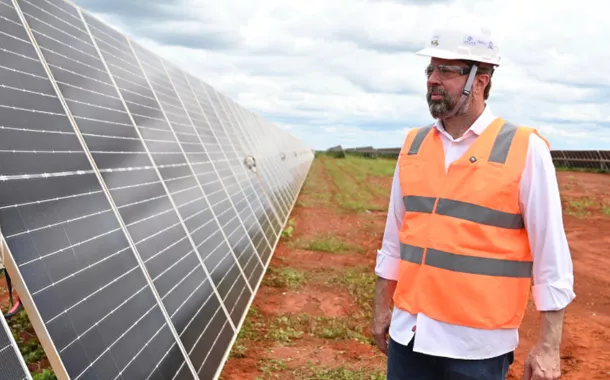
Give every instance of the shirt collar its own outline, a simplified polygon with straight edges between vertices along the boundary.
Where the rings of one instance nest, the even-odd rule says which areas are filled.
[[[489,106],[490,105],[486,105],[482,113],[475,121],[471,126],[460,138],[454,139],[449,133],[445,131],[441,120],[437,120],[434,125],[438,132],[444,135],[448,138],[453,141],[460,141],[465,138],[470,134],[475,133],[478,137],[496,118]]]

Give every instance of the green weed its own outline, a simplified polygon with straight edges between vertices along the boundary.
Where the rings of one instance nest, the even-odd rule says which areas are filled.
[[[44,369],[42,372],[38,373],[32,375],[33,379],[34,380],[57,380],[57,378],[53,371],[49,369]]]
[[[337,285],[345,287],[354,301],[362,312],[362,316],[368,319],[372,316],[373,302],[375,291],[376,276],[373,269],[366,267],[358,267],[356,268],[351,268],[343,272],[337,274],[331,277],[326,281],[330,284]]]
[[[288,222],[288,224],[286,228],[282,231],[282,238],[285,239],[292,237],[294,230],[296,226],[296,222],[294,218],[291,218]]]
[[[290,268],[277,268],[269,267],[265,276],[263,280],[263,285],[280,288],[286,288],[295,289],[301,286],[307,279],[307,273]]]
[[[307,313],[302,313],[298,314],[283,314],[270,321],[269,330],[266,336],[276,342],[289,343],[306,335],[323,339],[332,340],[354,340],[368,344],[368,340],[363,334],[362,330],[363,326],[350,316],[340,317],[314,316]]]
[[[293,379],[298,380],[378,380],[382,380],[386,379],[386,374],[384,370],[370,369],[354,369],[343,366],[335,368],[322,368],[316,367],[310,362],[307,367],[296,369],[291,374]]]
[[[597,201],[588,196],[585,196],[569,200],[564,211],[566,215],[571,215],[579,217],[586,217],[591,216],[593,212],[599,212],[605,215],[610,215],[610,205],[603,202]]]
[[[348,243],[328,233],[319,234],[314,238],[306,242],[298,241],[296,245],[298,248],[321,252],[338,253],[361,253],[365,251],[363,247]]]

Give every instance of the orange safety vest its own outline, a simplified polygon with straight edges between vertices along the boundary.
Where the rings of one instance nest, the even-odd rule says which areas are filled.
[[[451,164],[446,172],[443,146],[438,132],[432,125],[412,130],[406,138],[399,157],[399,178],[406,210],[400,232],[400,255],[399,280],[393,297],[394,305],[413,314],[422,313],[433,319],[448,323],[482,329],[517,328],[521,323],[528,301],[533,261],[519,201],[519,184],[526,160],[530,133],[540,134],[532,128],[520,127],[497,118],[481,134],[463,156]]]

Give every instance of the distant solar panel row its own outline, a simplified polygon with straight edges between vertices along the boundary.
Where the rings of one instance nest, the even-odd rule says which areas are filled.
[[[551,150],[551,155],[556,166],[561,166],[565,167],[578,168],[596,169],[604,171],[610,171],[610,151],[598,150]]]
[[[59,379],[135,380],[144,379],[216,379],[259,284],[284,225],[313,160],[313,152],[291,136],[241,106],[197,78],[177,68],[64,0],[0,0],[0,225],[9,253],[3,258]],[[0,367],[20,368],[17,355],[0,355]],[[254,170],[246,165],[248,155],[255,159]]]

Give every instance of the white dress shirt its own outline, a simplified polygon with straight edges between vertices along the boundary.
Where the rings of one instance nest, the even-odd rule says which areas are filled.
[[[534,261],[532,294],[538,311],[557,310],[564,308],[574,299],[572,262],[563,223],[561,203],[555,169],[547,146],[543,140],[532,133],[526,163],[520,185],[520,201]],[[438,356],[463,359],[483,359],[497,356],[514,350],[519,343],[518,329],[485,330],[453,325],[434,320],[421,313],[414,315],[395,307],[393,311],[389,334],[398,343],[407,345],[415,334],[414,350],[421,353]],[[381,248],[377,253],[375,272],[379,277],[392,280],[398,280],[400,257],[399,233],[405,211],[399,179],[397,165],[393,181],[385,230]],[[446,157],[446,168],[466,151],[475,140],[495,118],[487,105],[484,112],[464,135],[455,140],[443,129],[441,121],[436,123],[434,132],[440,133]],[[411,330],[416,326],[416,334]]]

